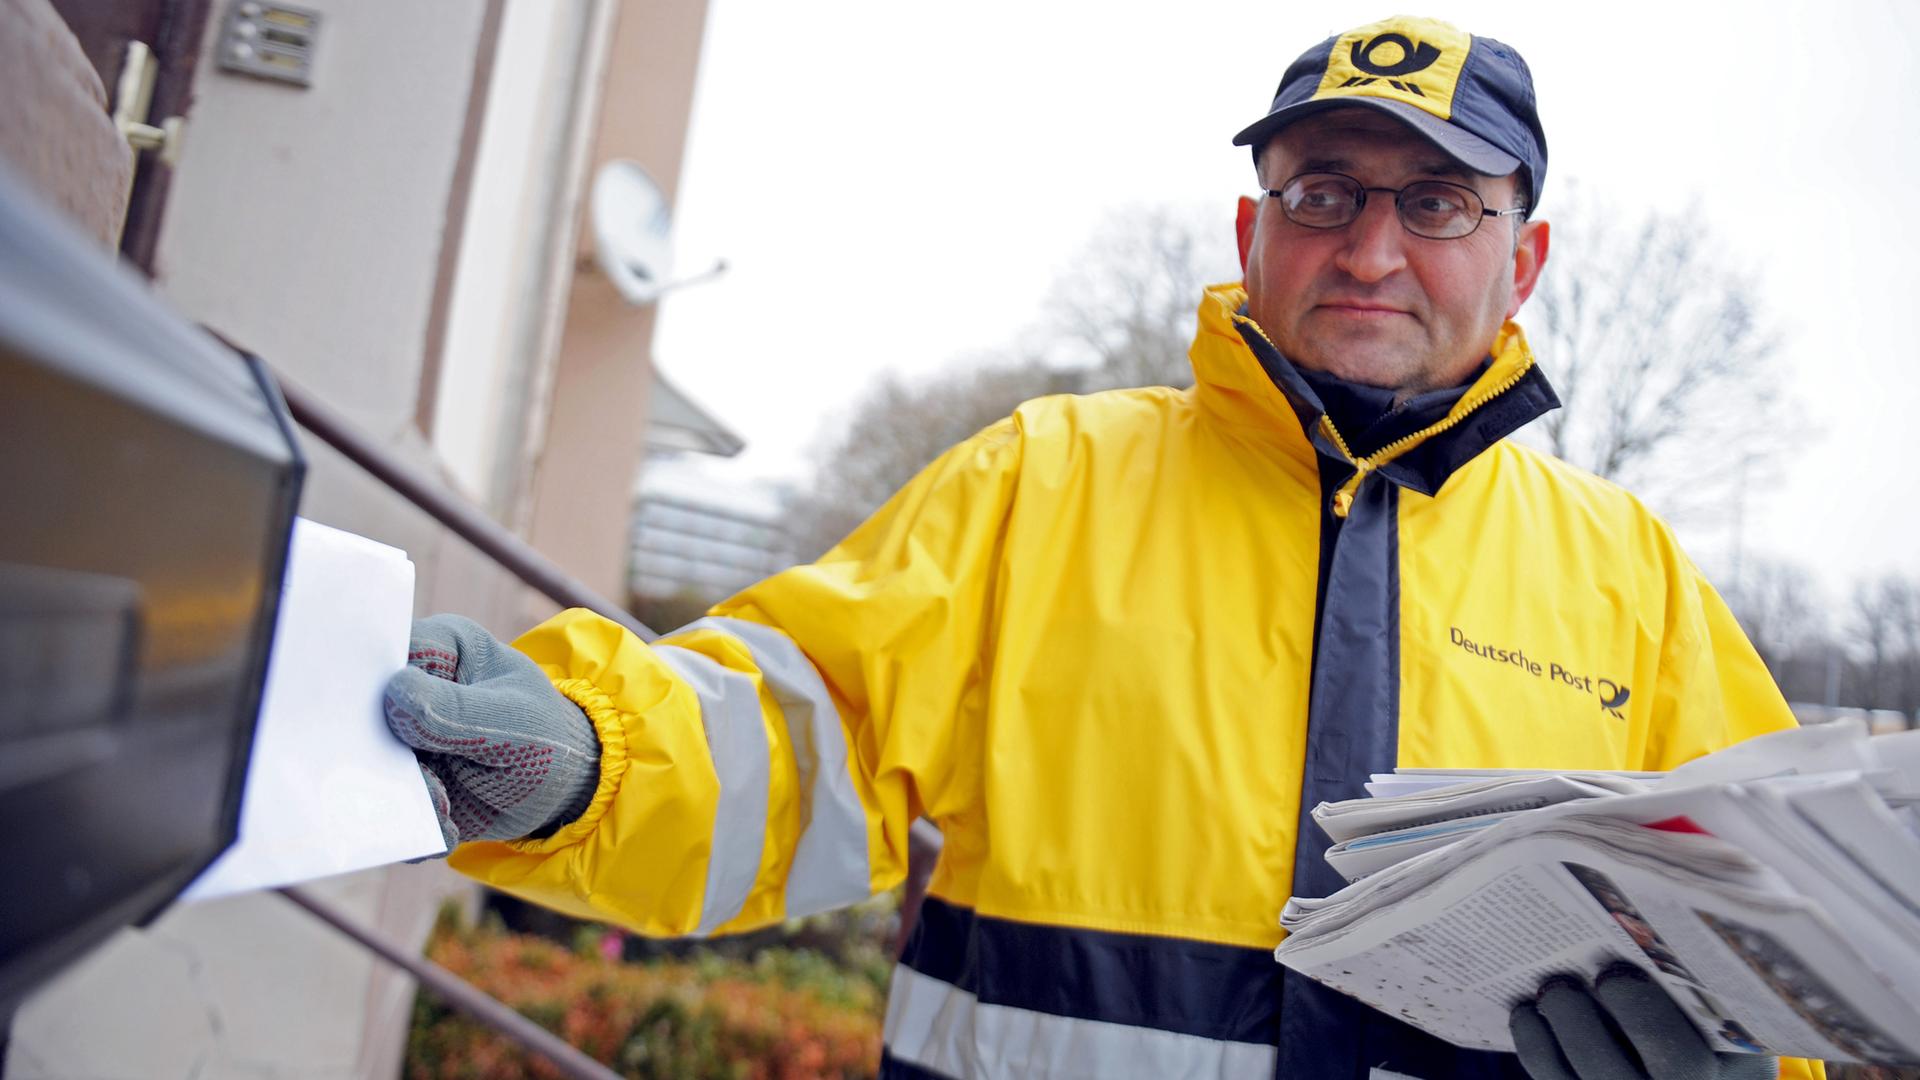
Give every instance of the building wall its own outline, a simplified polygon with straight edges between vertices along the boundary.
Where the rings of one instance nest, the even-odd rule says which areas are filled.
[[[323,14],[312,86],[304,88],[223,72],[210,52],[222,19],[211,19],[184,154],[175,172],[156,263],[156,284],[180,308],[266,358],[276,371],[330,403],[381,441],[396,442],[412,424],[443,238],[487,3],[392,4],[374,0],[323,0],[310,4]]]
[[[629,556],[627,534],[634,478],[642,462],[646,395],[652,379],[650,352],[656,308],[635,309],[625,304],[591,260],[586,229],[582,231],[582,249],[573,269],[572,298],[564,323],[548,424],[537,443],[540,480],[531,507],[529,535],[534,544],[606,597],[623,597]],[[593,166],[621,158],[637,161],[663,188],[671,205],[677,191],[707,8],[706,0],[671,4],[624,5],[613,29],[603,93],[606,102],[593,137]]]
[[[624,562],[627,510],[644,411],[644,386],[598,361],[627,356],[643,372],[651,315],[609,306],[584,280],[573,363],[560,364],[562,321],[573,286],[578,204],[617,0],[481,0],[400,5],[381,0],[302,0],[323,15],[313,86],[304,89],[221,72],[210,53],[226,4],[215,10],[156,259],[156,287],[181,310],[263,357],[286,380],[306,389],[404,460],[435,473],[523,533],[536,503],[552,510],[535,543],[615,596]],[[16,1016],[5,1069],[7,1077],[365,1077],[397,1073],[410,1012],[412,983],[275,894],[258,894],[172,908],[148,928],[126,930],[43,989]],[[310,435],[311,464],[301,514],[405,549],[417,565],[416,612],[461,611],[507,637],[552,606]],[[437,862],[348,875],[302,887],[404,948],[419,948],[443,898],[471,900],[472,888]],[[634,111],[678,110],[658,127],[683,140],[704,0],[691,6],[630,3],[621,27],[630,57],[659,21],[663,47],[690,49],[666,68],[687,85],[629,102]],[[594,459],[603,444],[577,413],[583,401],[615,418],[635,452]],[[567,517],[578,499],[606,512]],[[583,458],[593,461],[594,482],[579,482]]]
[[[461,488],[497,513],[508,507],[516,493],[514,465],[523,457],[521,439],[500,439],[503,430],[524,435],[529,393],[552,356],[545,340],[553,315],[547,278],[571,265],[567,259],[574,222],[569,196],[580,183],[575,169],[553,167],[577,156],[576,112],[596,99],[580,54],[597,32],[601,5],[514,2],[506,6],[493,65],[482,136],[474,168],[431,413],[424,416],[436,452]]]

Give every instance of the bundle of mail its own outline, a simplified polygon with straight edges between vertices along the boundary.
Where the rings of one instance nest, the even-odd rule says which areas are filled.
[[[1856,721],[1772,733],[1699,759],[1666,774],[1408,771],[1374,777],[1371,798],[1320,805],[1312,815],[1334,842],[1326,858],[1353,884],[1324,899],[1293,898],[1280,919],[1289,935],[1275,954],[1283,964],[1458,1045],[1510,1052],[1508,1013],[1553,974],[1591,978],[1614,963],[1631,963],[1664,986],[1718,1050],[1879,1064],[1920,1063],[1920,731],[1870,737]]]

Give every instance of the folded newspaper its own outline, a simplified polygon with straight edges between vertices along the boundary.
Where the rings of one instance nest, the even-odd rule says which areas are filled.
[[[1291,899],[1280,920],[1289,935],[1275,953],[1284,965],[1458,1045],[1511,1052],[1508,1013],[1553,973],[1591,977],[1614,963],[1629,962],[1663,985],[1717,1049],[1885,1065],[1920,1062],[1920,731],[1870,737],[1856,721],[1777,732],[1693,761],[1667,774],[1497,771],[1458,773],[1411,771],[1374,777],[1373,797],[1317,806],[1312,815],[1334,842],[1328,861],[1353,884],[1329,897]]]

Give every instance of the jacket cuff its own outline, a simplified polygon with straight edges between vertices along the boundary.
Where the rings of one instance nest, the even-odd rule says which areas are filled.
[[[555,680],[554,687],[583,710],[592,724],[600,743],[599,777],[591,798],[582,814],[547,837],[507,841],[507,846],[518,853],[547,854],[564,848],[591,835],[613,801],[628,765],[625,717],[611,702],[610,697],[590,680],[571,678]]]

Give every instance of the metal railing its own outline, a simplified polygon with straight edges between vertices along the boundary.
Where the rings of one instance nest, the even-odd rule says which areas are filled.
[[[546,1058],[570,1080],[617,1080],[619,1075],[588,1055],[441,966],[388,943],[317,900],[289,886],[276,890],[284,897],[390,963],[407,972],[450,1007],[487,1026],[529,1052]]]
[[[659,635],[631,614],[579,581],[422,470],[401,461],[392,452],[355,430],[348,421],[295,385],[279,380],[280,390],[296,422],[530,586],[564,607],[583,607],[621,624],[651,643]],[[278,890],[285,898],[410,975],[452,1008],[489,1027],[531,1053],[547,1058],[570,1080],[609,1080],[618,1074],[443,967],[392,945],[309,895],[290,887]],[[896,958],[911,929],[941,849],[939,833],[928,826],[913,830],[899,936],[893,944]]]
[[[296,422],[524,582],[564,607],[584,607],[621,624],[649,642],[659,636],[631,614],[576,579],[426,473],[402,461],[309,394],[283,379],[278,386]],[[482,1023],[529,1052],[546,1058],[570,1080],[617,1080],[617,1073],[442,966],[393,945],[311,896],[291,887],[277,890],[283,897],[408,974],[449,1006]]]
[[[398,459],[387,449],[353,429],[350,423],[308,393],[282,379],[278,384],[295,421],[529,585],[564,607],[584,607],[624,626],[649,642],[659,636],[622,607],[585,585],[463,499],[445,490],[439,481]]]

